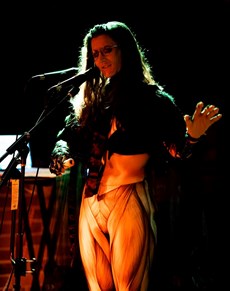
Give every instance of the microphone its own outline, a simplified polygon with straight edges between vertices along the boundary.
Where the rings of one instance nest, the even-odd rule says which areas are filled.
[[[91,68],[87,70],[83,73],[76,75],[53,86],[48,89],[48,91],[60,91],[64,88],[70,87],[71,85],[72,89],[69,92],[75,88],[76,87],[78,88],[81,84],[90,79],[93,78],[95,72],[95,68]]]
[[[57,71],[56,71],[45,73],[33,76],[32,76],[30,80],[34,79],[38,79],[42,81],[47,80],[53,79],[57,79],[57,77],[64,77],[72,75],[76,75],[78,71],[78,68],[74,67],[66,69]]]

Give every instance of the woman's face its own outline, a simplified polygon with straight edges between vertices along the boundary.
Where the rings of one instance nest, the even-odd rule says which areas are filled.
[[[92,53],[94,58],[94,62],[95,64],[101,72],[106,78],[109,78],[113,76],[119,72],[121,68],[121,51],[119,47],[113,40],[112,38],[105,34],[95,37],[91,40]]]

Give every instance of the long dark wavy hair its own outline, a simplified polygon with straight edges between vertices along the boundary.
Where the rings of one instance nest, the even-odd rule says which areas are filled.
[[[140,103],[140,96],[134,93],[136,87],[143,84],[156,84],[152,72],[151,67],[146,57],[146,52],[139,44],[134,33],[131,30],[125,23],[117,21],[111,21],[103,24],[97,24],[87,32],[83,40],[83,44],[79,53],[78,64],[79,72],[84,72],[89,69],[95,67],[93,78],[85,82],[81,87],[79,94],[82,95],[83,104],[80,113],[78,108],[77,114],[79,121],[82,125],[86,124],[92,117],[100,108],[110,106],[112,114],[117,119],[122,119],[122,115],[127,113],[126,110],[131,103],[135,103],[135,98],[138,98]],[[91,40],[96,37],[105,34],[112,38],[119,47],[121,51],[122,65],[120,72],[115,76],[107,80],[95,66],[91,45]],[[76,99],[73,97],[73,104],[78,97],[77,95]]]

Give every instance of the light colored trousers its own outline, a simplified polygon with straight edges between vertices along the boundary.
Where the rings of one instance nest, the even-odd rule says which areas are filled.
[[[80,211],[79,224],[79,236],[80,252],[89,290],[94,291],[105,291],[113,290],[122,291],[126,290],[135,291],[146,291],[148,286],[151,265],[153,258],[154,247],[156,234],[156,229],[154,221],[154,207],[149,193],[147,181],[144,181],[132,184],[122,185],[104,194],[98,194],[91,197],[87,197],[83,194]]]

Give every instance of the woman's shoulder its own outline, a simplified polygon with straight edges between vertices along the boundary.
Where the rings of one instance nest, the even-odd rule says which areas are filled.
[[[156,84],[144,84],[144,86],[142,88],[142,93],[140,94],[143,102],[149,106],[151,107],[154,106],[155,108],[170,107],[175,107],[176,106],[175,101],[173,96],[166,91],[165,92],[164,88]]]

